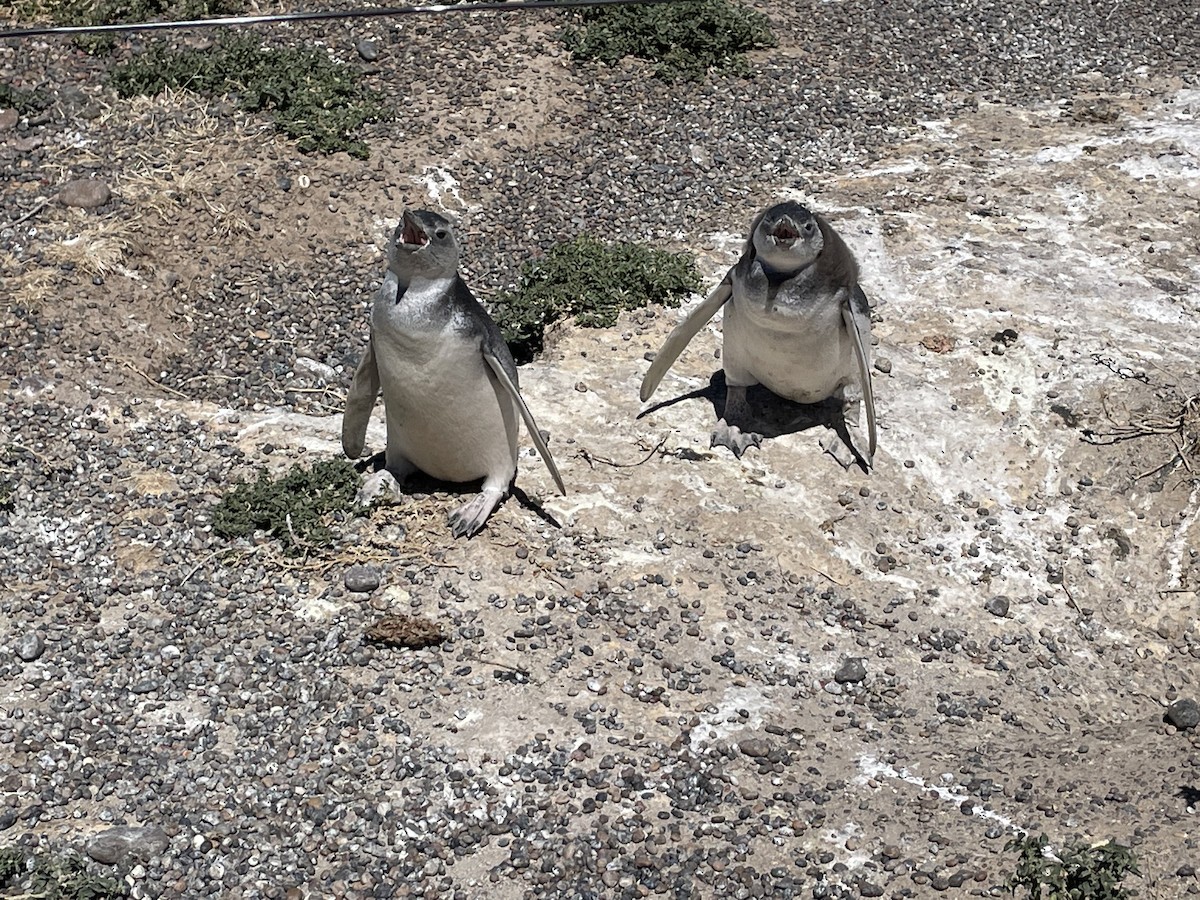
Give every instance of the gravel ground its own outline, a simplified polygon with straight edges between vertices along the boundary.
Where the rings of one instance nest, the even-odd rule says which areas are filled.
[[[1141,476],[1171,456],[1168,435],[1099,448],[1079,442],[1080,427],[1111,428],[1103,413],[1159,422],[1195,392],[1200,190],[1193,4],[911,5],[765,3],[781,46],[752,56],[753,77],[664,85],[639,64],[579,68],[563,55],[550,17],[506,15],[358,22],[279,30],[276,37],[318,39],[366,71],[401,114],[368,130],[371,159],[304,157],[260,119],[185,93],[121,102],[100,84],[106,65],[61,40],[0,44],[0,80],[52,93],[46,112],[0,119],[0,261],[4,274],[0,475],[13,491],[0,513],[0,845],[83,850],[145,897],[354,897],[499,898],[999,896],[1014,859],[1002,846],[1016,830],[1046,831],[1052,841],[1116,839],[1136,849],[1148,897],[1200,894],[1200,737],[1187,723],[1199,667],[1197,487],[1180,464]],[[466,277],[486,300],[514,281],[522,261],[582,231],[697,251],[711,284],[755,209],[790,191],[829,213],[859,254],[880,318],[881,463],[872,477],[838,470],[804,431],[775,438],[741,462],[707,451],[708,403],[675,403],[636,421],[636,380],[676,315],[651,309],[598,333],[563,327],[521,379],[572,492],[558,500],[534,460],[520,470],[532,505],[509,500],[475,541],[453,543],[443,518],[456,499],[435,484],[402,505],[341,523],[335,551],[289,559],[267,538],[230,544],[211,533],[211,507],[238,477],[336,454],[337,414],[362,343],[384,235],[404,205],[444,205],[467,229]],[[370,640],[380,616],[422,616],[447,640],[408,650]],[[673,391],[706,387],[719,343],[708,333],[679,365]],[[98,179],[113,195],[94,210],[61,204],[55,195],[78,178]],[[353,48],[364,39],[381,49],[369,64]]]

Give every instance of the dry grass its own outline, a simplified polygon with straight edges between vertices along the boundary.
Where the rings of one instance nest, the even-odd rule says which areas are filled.
[[[132,223],[115,218],[94,219],[81,212],[70,210],[71,218],[76,220],[68,224],[69,236],[49,244],[44,251],[45,259],[57,265],[72,264],[89,276],[105,276],[115,272],[128,272],[126,263],[131,253],[137,248],[136,231]]]
[[[0,280],[5,286],[5,299],[2,305],[5,309],[17,307],[38,308],[50,294],[58,281],[58,274],[54,269],[29,266],[9,251],[0,256]]]
[[[114,173],[110,185],[123,208],[106,214],[63,207],[49,198],[28,217],[28,240],[22,252],[5,254],[0,262],[6,289],[5,307],[17,304],[37,308],[46,304],[65,277],[60,267],[71,263],[88,278],[155,270],[152,235],[168,230],[184,213],[210,222],[211,233],[223,239],[252,231],[246,218],[219,200],[212,188],[231,170],[226,159],[252,157],[241,147],[261,140],[260,129],[235,128],[231,134],[208,111],[209,101],[184,89],[168,89],[153,97],[140,96],[105,106],[98,119],[101,124],[138,122],[148,137],[121,160],[114,160],[95,144],[64,145],[48,149],[44,171],[49,184],[60,183],[90,163]]]

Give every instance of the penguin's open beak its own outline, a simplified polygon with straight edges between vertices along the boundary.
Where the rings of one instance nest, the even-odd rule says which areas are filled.
[[[410,250],[417,249],[430,243],[428,237],[413,217],[412,218],[407,211],[402,214],[402,222],[401,243],[405,248]]]
[[[783,216],[776,224],[771,233],[778,245],[786,249],[791,247],[800,235],[800,230],[792,219],[787,216]]]

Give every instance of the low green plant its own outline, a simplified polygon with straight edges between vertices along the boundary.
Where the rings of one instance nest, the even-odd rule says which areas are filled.
[[[571,13],[572,23],[560,35],[563,44],[576,58],[614,64],[626,56],[633,56],[656,63],[656,75],[667,80],[703,78],[710,68],[722,68],[739,74],[748,71],[745,51],[776,46],[768,17],[732,0],[697,0],[693,2],[668,3],[649,5],[623,5],[582,8]]]
[[[25,869],[25,854],[19,848],[13,847],[0,848],[0,887],[8,887]]]
[[[348,460],[329,460],[315,463],[308,469],[296,465],[279,478],[273,479],[264,470],[253,483],[239,482],[213,509],[213,530],[219,536],[229,539],[249,536],[261,529],[279,540],[288,554],[297,555],[311,549],[329,546],[334,537],[327,523],[330,513],[352,510],[359,483],[357,472]]]
[[[241,0],[18,0],[14,5],[17,18],[23,21],[50,21],[58,25],[90,26],[165,20],[178,21],[232,14],[242,10]],[[87,52],[97,55],[107,54],[116,46],[116,39],[109,34],[79,36],[75,40],[76,44]]]
[[[1005,887],[1015,896],[1019,888],[1023,888],[1029,900],[1120,900],[1134,896],[1134,892],[1120,885],[1127,874],[1140,875],[1135,855],[1129,847],[1109,842],[1093,845],[1075,843],[1056,851],[1053,855],[1047,855],[1048,837],[1044,834],[1034,837],[1028,833],[1008,841],[1004,850],[1018,852],[1017,866]]]
[[[29,115],[45,109],[50,105],[51,101],[39,91],[16,88],[8,84],[0,83],[0,109],[13,109],[22,115]]]
[[[87,863],[73,852],[60,855],[35,854],[31,857],[17,847],[0,848],[0,891],[16,887],[22,892],[14,896],[20,900],[113,900],[127,896],[128,890],[124,882],[113,877],[96,875],[88,871]]]
[[[325,50],[315,47],[264,48],[255,36],[234,34],[208,50],[175,50],[160,42],[150,45],[145,52],[111,71],[108,81],[122,97],[155,94],[168,87],[185,88],[209,96],[231,95],[247,111],[268,113],[281,131],[296,140],[301,152],[345,152],[365,160],[369,155],[367,144],[353,137],[364,123],[391,118],[380,94],[360,84],[360,75],[352,68],[333,61]]]
[[[14,506],[14,495],[16,490],[17,478],[14,463],[17,457],[18,449],[11,445],[0,451],[0,511],[11,511]]]
[[[558,320],[573,316],[578,324],[588,327],[612,327],[621,311],[655,303],[677,307],[683,297],[701,286],[693,257],[685,253],[673,253],[638,244],[622,242],[609,244],[586,235],[554,246],[543,258],[523,264],[517,290],[501,295],[492,306],[493,315],[518,363],[528,362],[542,349],[544,328]]]

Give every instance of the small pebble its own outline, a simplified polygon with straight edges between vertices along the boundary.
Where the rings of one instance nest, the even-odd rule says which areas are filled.
[[[1000,595],[990,598],[985,604],[985,610],[995,616],[1000,617],[1004,617],[1008,614],[1010,607],[1010,599],[1004,596]]]
[[[356,593],[369,593],[377,589],[381,582],[381,576],[379,570],[373,566],[355,565],[348,568],[343,577],[343,583],[347,590]]]
[[[866,678],[867,672],[864,659],[860,657],[849,657],[844,660],[834,676],[836,682],[840,684],[855,683],[861,682]]]
[[[766,757],[770,752],[771,748],[769,743],[761,738],[753,737],[741,740],[738,744],[738,749],[745,755],[755,758],[759,758]]]
[[[1200,705],[1194,699],[1184,698],[1175,701],[1168,707],[1165,716],[1167,722],[1181,730],[1196,728],[1200,723]]]
[[[45,649],[45,642],[41,634],[34,632],[28,632],[17,639],[14,646],[14,651],[19,658],[26,662],[32,662],[41,657]]]

